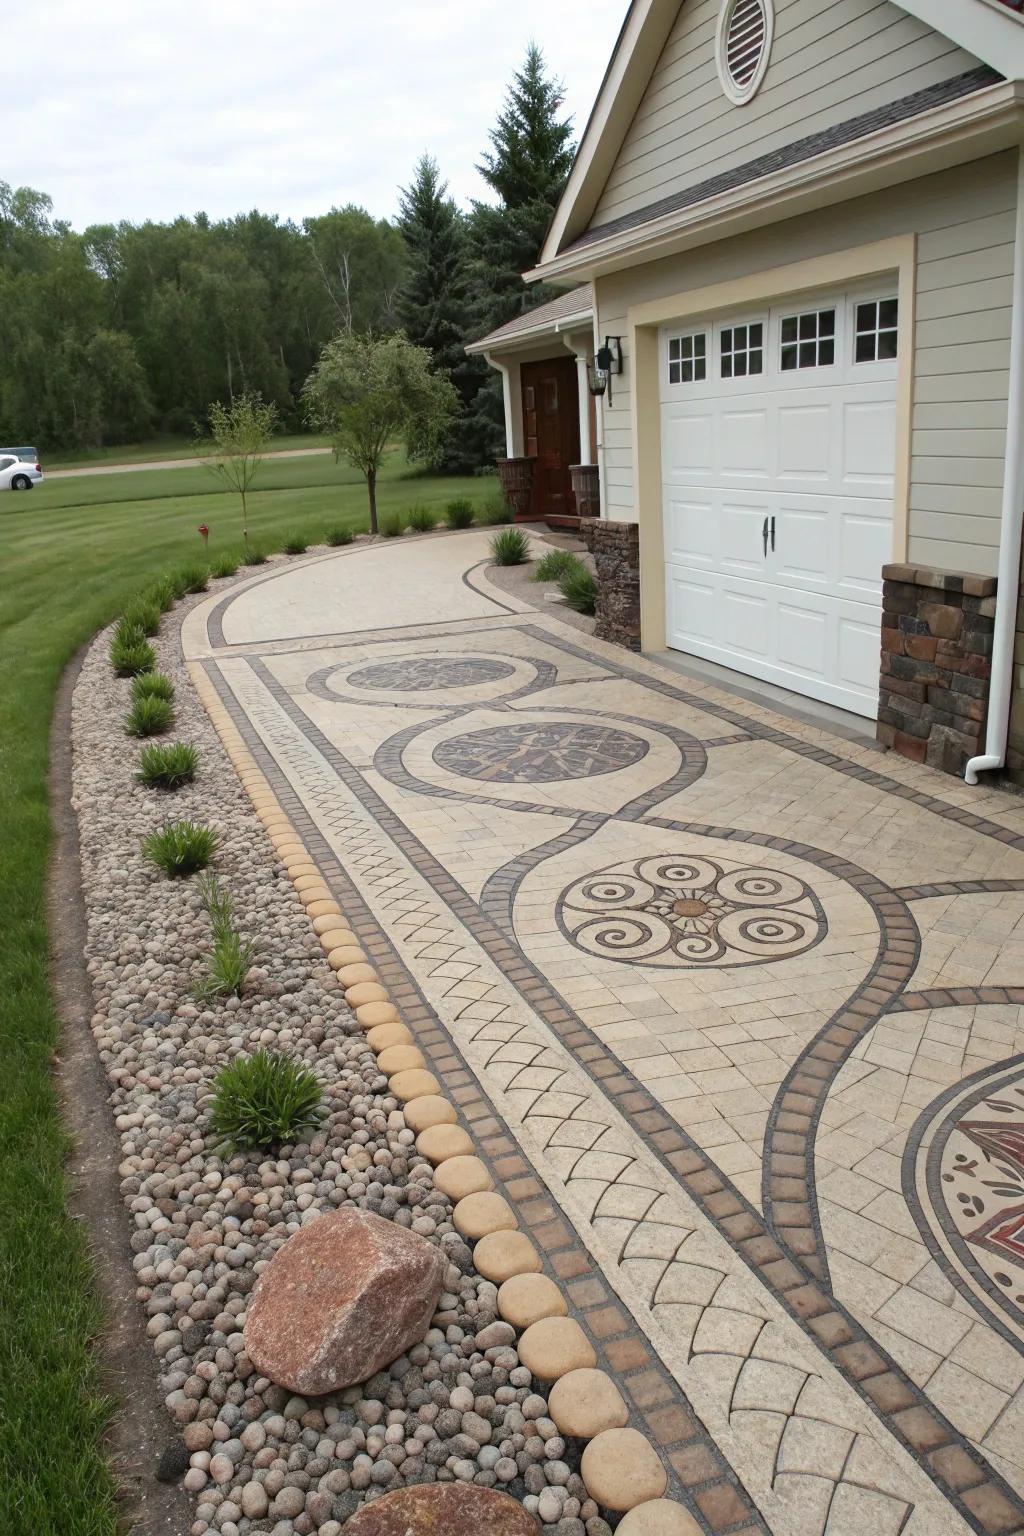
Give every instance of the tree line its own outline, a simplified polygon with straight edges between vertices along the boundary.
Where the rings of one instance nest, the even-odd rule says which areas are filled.
[[[0,183],[0,441],[33,442],[43,449],[111,446],[159,433],[187,434],[205,428],[212,404],[256,395],[272,405],[283,428],[300,431],[307,423],[302,391],[329,342],[340,335],[384,335],[400,331],[430,354],[431,367],[454,386],[458,403],[453,425],[433,455],[440,468],[468,472],[491,461],[501,445],[501,391],[483,360],[465,357],[463,345],[551,295],[519,278],[536,259],[570,166],[574,147],[571,121],[563,115],[563,91],[533,44],[508,90],[478,168],[496,201],[461,210],[452,199],[436,161],[425,153],[398,195],[398,216],[379,220],[352,203],[297,223],[258,211],[215,222],[202,213],[165,222],[96,224],[79,233],[57,218],[46,193]]]

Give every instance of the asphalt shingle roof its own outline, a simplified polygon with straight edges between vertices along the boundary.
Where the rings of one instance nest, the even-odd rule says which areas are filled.
[[[582,250],[599,241],[642,226],[668,214],[697,205],[718,194],[738,187],[843,145],[999,82],[1003,77],[986,65],[908,95],[886,105],[844,121],[698,183],[691,187],[586,231],[559,254],[566,255]]]
[[[528,310],[473,343],[478,347],[482,342],[493,343],[513,338],[520,333],[548,323],[553,324],[559,320],[592,308],[593,298],[591,286],[587,284],[561,294],[551,301]]]

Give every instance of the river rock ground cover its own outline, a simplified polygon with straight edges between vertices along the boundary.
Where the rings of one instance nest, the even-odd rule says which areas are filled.
[[[455,1479],[508,1490],[559,1536],[606,1536],[610,1529],[584,1490],[573,1447],[562,1439],[514,1346],[514,1330],[495,1315],[496,1287],[475,1274],[470,1249],[453,1227],[451,1202],[439,1190],[333,977],[306,916],[187,678],[176,633],[180,604],[156,643],[159,667],[175,681],[177,719],[170,737],[198,745],[202,759],[195,783],[167,796],[135,781],[137,747],[122,732],[132,685],[111,675],[104,632],[87,654],[73,700],[74,789],[88,925],[87,964],[94,996],[93,1034],[110,1087],[123,1158],[120,1168],[138,1300],[170,1420],[160,1475],[181,1476],[195,1500],[191,1536],[210,1531],[335,1536],[360,1504],[405,1484]],[[260,1377],[245,1352],[242,1332],[248,1299],[258,1276],[293,1232],[349,1202],[439,1243],[447,1262],[444,1293],[425,1341],[360,1387],[306,1401]],[[324,1085],[327,1116],[309,1143],[235,1157],[222,1156],[205,1129],[213,1079],[223,1064],[260,1047],[287,1052],[314,1068]],[[194,997],[211,933],[195,880],[168,880],[141,857],[140,841],[163,822],[187,817],[208,823],[220,836],[214,868],[235,901],[239,929],[261,947],[243,996],[212,1003]]]

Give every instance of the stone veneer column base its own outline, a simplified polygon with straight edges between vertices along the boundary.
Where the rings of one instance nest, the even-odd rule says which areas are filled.
[[[599,588],[596,606],[596,635],[599,639],[619,644],[633,651],[640,651],[640,588],[639,525],[632,523],[595,519],[580,523],[580,534],[594,558]]]
[[[908,758],[960,775],[969,759],[980,752],[987,713],[995,607],[996,579],[905,564],[884,565],[880,692],[877,739]]]

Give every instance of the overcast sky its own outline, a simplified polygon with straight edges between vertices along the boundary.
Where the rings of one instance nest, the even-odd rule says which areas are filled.
[[[4,31],[8,66],[0,99],[0,179],[49,192],[57,215],[80,229],[93,222],[169,218],[202,210],[217,218],[256,208],[296,219],[353,200],[380,217],[395,213],[396,192],[425,148],[435,155],[460,203],[487,191],[474,170],[507,84],[532,36],[543,47],[550,66],[565,82],[568,108],[582,129],[625,13],[627,0],[348,0],[55,0],[5,0]]]

